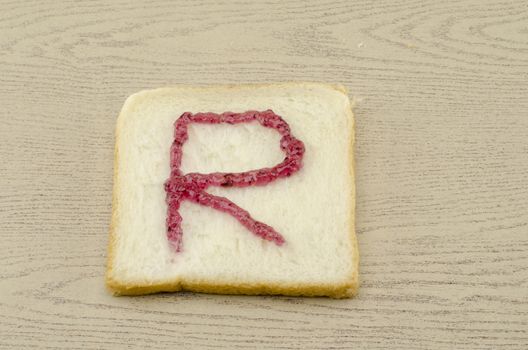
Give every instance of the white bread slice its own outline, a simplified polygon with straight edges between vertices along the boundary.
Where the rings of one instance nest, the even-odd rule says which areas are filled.
[[[128,97],[117,121],[116,136],[113,207],[106,281],[109,288],[117,295],[130,295],[179,290],[233,294],[270,294],[341,297],[350,297],[357,293],[359,256],[354,227],[355,196],[353,154],[353,119],[349,99],[343,87],[313,83],[287,83],[285,84],[164,88],[140,92]],[[170,174],[169,154],[174,135],[174,122],[184,112],[240,112],[271,109],[289,124],[293,135],[304,142],[305,150],[302,169],[288,178],[279,179],[266,185],[241,188],[209,187],[206,192],[227,198],[246,210],[256,219],[274,228],[284,237],[286,244],[279,246],[252,234],[230,215],[210,208],[186,201],[181,204],[180,213],[183,218],[183,250],[177,253],[168,243],[166,233],[167,206],[164,185]],[[238,124],[189,124],[189,138],[184,144],[181,170],[185,173],[237,172],[275,166],[285,158],[279,146],[280,135],[276,131],[253,122]]]

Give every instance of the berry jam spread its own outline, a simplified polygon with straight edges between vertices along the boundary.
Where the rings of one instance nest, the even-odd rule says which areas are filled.
[[[170,152],[170,163],[171,171],[170,178],[165,182],[166,200],[168,206],[167,221],[167,237],[170,244],[176,252],[181,251],[183,230],[181,226],[182,218],[178,211],[182,201],[187,200],[224,212],[232,216],[251,232],[265,240],[271,241],[279,245],[284,244],[284,238],[271,227],[261,222],[254,220],[248,212],[226,198],[209,194],[205,190],[210,186],[237,187],[244,187],[256,185],[265,185],[277,179],[290,176],[302,167],[302,159],[304,152],[304,143],[292,136],[288,124],[271,110],[267,110],[263,112],[251,111],[240,113],[225,112],[221,114],[207,113],[201,113],[193,114],[189,112],[183,113],[175,122],[174,139]],[[238,173],[222,173],[218,172],[207,174],[196,173],[182,174],[180,169],[182,157],[182,146],[188,138],[187,126],[191,123],[198,123],[217,124],[222,123],[235,124],[256,121],[265,127],[275,129],[281,135],[280,146],[286,155],[285,160],[272,168],[265,168]]]

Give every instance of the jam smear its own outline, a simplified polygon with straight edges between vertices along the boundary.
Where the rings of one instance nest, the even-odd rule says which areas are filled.
[[[262,186],[280,178],[288,177],[301,169],[303,156],[305,148],[303,142],[291,135],[290,126],[270,109],[262,112],[252,111],[241,113],[226,112],[221,114],[209,113],[195,113],[185,112],[174,122],[174,139],[170,151],[170,163],[171,173],[169,178],[165,183],[166,199],[168,210],[166,223],[167,227],[167,238],[172,248],[177,252],[181,251],[183,230],[181,226],[182,220],[179,210],[182,201],[187,200],[224,212],[232,216],[251,232],[265,240],[271,241],[280,246],[285,242],[284,238],[270,226],[253,219],[249,213],[245,210],[226,198],[209,194],[205,190],[210,186],[237,187],[244,187],[256,185]],[[235,124],[249,122],[256,121],[265,127],[275,129],[281,135],[280,146],[286,155],[282,162],[271,168],[265,168],[237,173],[223,173],[217,172],[208,174],[194,173],[182,174],[180,169],[182,158],[182,148],[188,137],[187,126],[191,123],[216,124],[222,123]]]

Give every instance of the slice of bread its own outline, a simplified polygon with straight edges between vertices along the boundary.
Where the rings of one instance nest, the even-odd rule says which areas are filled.
[[[106,281],[108,286],[115,294],[128,295],[180,290],[232,294],[271,294],[315,296],[348,297],[355,295],[358,287],[358,250],[354,228],[355,193],[353,156],[354,124],[349,100],[344,87],[312,83],[289,83],[285,84],[164,88],[139,92],[127,98],[117,122],[116,132],[113,207]],[[171,174],[170,151],[175,136],[174,123],[183,113],[264,111],[270,109],[289,124],[293,136],[303,141],[305,149],[301,169],[290,176],[260,186],[234,187],[210,186],[204,192],[226,198],[245,210],[255,219],[270,226],[285,239],[282,245],[264,239],[252,233],[230,214],[188,201],[182,201],[179,210],[182,220],[182,247],[180,251],[173,249],[167,238],[167,205],[164,184]],[[280,147],[281,134],[254,121],[240,124],[189,124],[181,164],[181,173],[239,172],[272,167],[281,162],[285,156]]]

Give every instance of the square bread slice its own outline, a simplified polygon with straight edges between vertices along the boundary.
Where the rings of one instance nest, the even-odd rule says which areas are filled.
[[[276,294],[296,296],[326,296],[340,298],[356,295],[358,285],[358,248],[354,228],[355,195],[353,158],[354,122],[349,99],[343,87],[314,83],[287,83],[283,84],[163,88],[136,93],[127,99],[117,120],[114,179],[113,207],[106,281],[109,288],[117,295],[130,295],[169,291],[188,291],[233,294]],[[264,111],[270,109],[289,124],[292,135],[304,142],[303,168],[289,176],[260,186],[234,187],[211,186],[204,192],[226,198],[250,213],[251,217],[270,226],[282,235],[286,243],[281,245],[265,240],[249,231],[232,216],[224,212],[184,200],[179,210],[182,220],[182,249],[178,252],[169,244],[166,231],[167,207],[164,184],[171,174],[170,151],[174,138],[174,123],[183,113]],[[253,121],[239,124],[188,124],[188,139],[183,146],[181,170],[183,174],[191,173],[238,172],[271,167],[281,162],[285,156],[279,146],[282,135]]]

